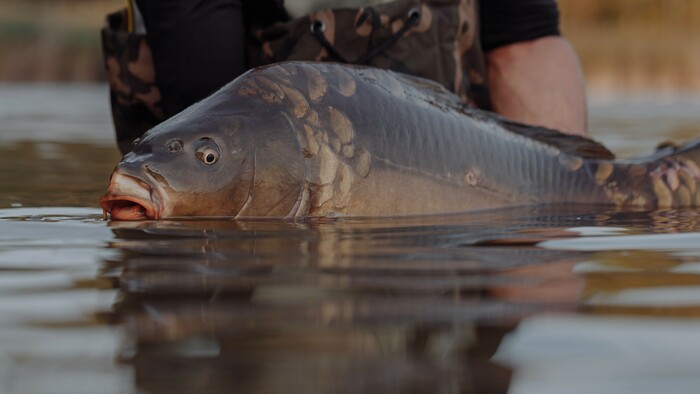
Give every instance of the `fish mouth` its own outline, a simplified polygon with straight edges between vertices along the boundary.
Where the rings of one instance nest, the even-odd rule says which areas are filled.
[[[157,219],[163,216],[162,205],[151,187],[143,181],[137,178],[117,172],[115,172],[112,176],[107,192],[99,200],[101,206],[103,210],[103,215],[104,219],[110,218],[112,220],[136,220]]]

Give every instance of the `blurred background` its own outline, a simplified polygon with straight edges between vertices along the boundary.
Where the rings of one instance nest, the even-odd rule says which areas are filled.
[[[562,16],[562,29],[580,55],[590,88],[593,92],[608,91],[633,93],[640,90],[659,92],[700,90],[700,53],[697,48],[700,41],[700,0],[558,0]],[[124,5],[124,0],[0,0],[0,81],[93,81],[104,79],[98,31],[106,14]]]
[[[124,0],[0,0],[0,81],[90,81],[104,79],[104,74],[101,57],[99,29],[103,22],[105,14],[124,5]]]
[[[589,86],[593,90],[640,91],[700,91],[700,0],[559,0],[564,34],[570,39],[580,56]]]

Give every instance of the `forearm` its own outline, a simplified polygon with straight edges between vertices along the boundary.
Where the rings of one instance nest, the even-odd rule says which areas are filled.
[[[520,42],[500,47],[486,53],[488,83],[491,96],[492,110],[506,117],[529,124],[539,125],[573,134],[585,135],[587,130],[587,114],[584,77],[577,57],[573,49],[565,39],[559,36],[549,36],[538,39]]]

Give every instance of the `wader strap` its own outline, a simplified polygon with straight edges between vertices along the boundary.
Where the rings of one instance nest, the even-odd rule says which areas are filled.
[[[373,26],[367,50],[365,54],[352,61],[348,61],[327,39],[324,33],[326,29],[324,21],[311,21],[309,28],[310,32],[328,52],[340,62],[362,65],[367,65],[374,57],[390,47],[394,44],[410,30],[414,26],[420,22],[421,14],[419,8],[413,8],[408,12],[407,19],[403,26],[394,34],[384,42],[374,47],[371,46],[373,36],[375,31],[378,30],[380,21],[376,10],[372,7],[368,7],[358,22],[358,25],[364,23],[371,15]]]

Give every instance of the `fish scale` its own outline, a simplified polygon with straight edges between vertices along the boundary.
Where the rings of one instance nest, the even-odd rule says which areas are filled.
[[[117,206],[124,212],[141,212],[128,204],[140,204],[145,212],[159,212],[153,217],[186,216],[273,216],[294,217],[339,215],[362,216],[387,216],[450,213],[528,204],[564,203],[613,205],[625,210],[700,206],[700,141],[677,147],[666,147],[646,157],[618,161],[605,147],[589,139],[510,121],[495,114],[469,107],[437,83],[385,70],[328,63],[288,62],[251,70],[206,99],[148,132],[116,168],[113,180],[136,178],[129,185],[147,184],[156,200],[146,202],[142,192],[126,190],[114,181],[101,201],[106,212]],[[204,164],[196,160],[203,146],[220,154],[216,163]],[[174,153],[165,149],[175,138],[184,148]],[[158,179],[146,174],[144,168],[159,173]]]

